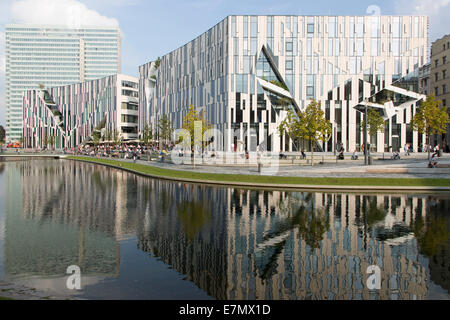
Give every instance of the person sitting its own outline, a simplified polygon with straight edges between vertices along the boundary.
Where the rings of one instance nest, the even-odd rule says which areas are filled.
[[[428,166],[430,168],[436,168],[436,167],[438,163],[437,159],[438,157],[437,158],[437,153],[435,153],[433,154]]]
[[[393,152],[392,160],[399,160],[401,159],[399,154],[396,150],[395,152]]]
[[[304,149],[301,150],[302,160],[306,160],[306,155]]]
[[[357,155],[357,150],[355,150],[352,156],[352,160],[358,160],[359,158],[358,153]]]

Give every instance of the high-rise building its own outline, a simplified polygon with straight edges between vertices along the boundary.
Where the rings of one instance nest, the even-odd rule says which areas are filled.
[[[431,93],[435,95],[438,100],[442,101],[442,106],[450,106],[450,53],[450,34],[440,39],[433,42],[431,49],[431,59],[430,82],[430,87]],[[441,136],[434,136],[433,146],[440,144],[444,151],[450,152],[450,125],[447,130],[447,133]],[[450,109],[448,109],[449,113]]]
[[[425,141],[423,136],[413,131],[410,122],[416,111],[417,105],[425,96],[418,94],[418,69],[428,62],[428,17],[424,16],[229,16],[212,28],[187,44],[162,57],[160,64],[150,63],[140,67],[141,125],[148,123],[154,127],[162,115],[167,115],[177,128],[181,127],[185,115],[191,105],[204,112],[210,123],[223,134],[223,144],[226,151],[240,150],[297,151],[301,148],[309,149],[309,144],[302,141],[294,143],[289,136],[280,136],[278,128],[290,110],[298,112],[305,109],[312,99],[320,102],[327,118],[332,124],[333,134],[329,141],[315,145],[315,150],[334,151],[342,145],[347,151],[361,150],[364,140],[361,125],[364,117],[360,110],[366,104],[380,112],[386,121],[385,131],[369,137],[373,150],[380,152],[398,150],[407,143],[412,144],[416,150]]]
[[[124,75],[114,75],[108,77],[76,84],[52,88],[26,91],[23,98],[24,118],[24,146],[28,148],[45,147],[51,145],[58,148],[73,148],[97,138],[102,138],[107,141],[119,140],[128,141],[138,139],[138,78]]]
[[[119,27],[96,27],[72,29],[66,27],[19,25],[6,25],[6,140],[10,142],[19,140],[23,134],[23,128],[22,95],[25,90],[39,89],[40,85],[48,87],[57,87],[96,79],[115,74],[121,73],[121,35]]]

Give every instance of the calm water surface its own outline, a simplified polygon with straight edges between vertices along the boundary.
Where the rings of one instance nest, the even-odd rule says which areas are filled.
[[[260,191],[202,186],[148,179],[105,167],[61,160],[29,161],[0,163],[0,279],[56,294],[93,299],[438,299],[450,299],[450,194],[397,194],[375,195],[271,191]],[[66,288],[66,268],[71,265],[79,265],[82,271],[82,291],[71,291]],[[369,275],[366,271],[371,264],[381,268],[381,290],[369,290],[366,285]]]

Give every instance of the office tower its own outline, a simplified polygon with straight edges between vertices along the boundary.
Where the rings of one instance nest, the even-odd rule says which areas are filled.
[[[25,90],[38,89],[43,85],[48,88],[67,85],[96,79],[115,74],[121,73],[121,36],[119,27],[98,27],[74,29],[52,26],[6,25],[6,141],[10,142],[19,141],[23,133],[22,95]]]
[[[423,96],[418,93],[418,69],[428,62],[428,17],[422,16],[228,16],[215,26],[192,41],[162,57],[160,63],[152,62],[140,67],[141,128],[146,122],[154,127],[162,116],[167,115],[177,128],[181,127],[185,115],[191,105],[204,112],[209,122],[224,135],[215,141],[223,139],[224,149],[228,151],[258,150],[279,151],[298,151],[302,148],[309,150],[311,145],[306,141],[293,142],[289,136],[280,136],[278,128],[290,110],[297,112],[304,110],[312,99],[319,101],[334,132],[327,143],[318,142],[314,147],[318,151],[334,151],[342,145],[346,151],[361,150],[364,140],[361,124],[364,118],[360,108],[367,104],[379,111],[386,121],[385,133],[380,132],[369,139],[373,150],[380,152],[397,150],[407,143],[412,144],[415,149],[425,141],[423,136],[413,131],[410,123]]]

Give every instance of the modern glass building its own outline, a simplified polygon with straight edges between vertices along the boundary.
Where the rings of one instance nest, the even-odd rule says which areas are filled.
[[[379,111],[386,121],[386,131],[370,138],[373,150],[382,152],[398,149],[408,142],[416,149],[424,142],[423,138],[413,131],[410,122],[424,96],[418,94],[418,69],[428,62],[428,17],[422,16],[229,16],[212,28],[187,44],[162,57],[160,65],[150,63],[140,67],[141,129],[146,122],[154,127],[163,115],[167,114],[177,128],[181,126],[190,104],[205,112],[207,119],[223,133],[223,142],[225,151],[241,150],[297,151],[300,145],[308,150],[309,146],[302,142],[292,143],[290,136],[279,136],[278,127],[290,110],[301,111],[314,99],[320,102],[328,120],[333,124],[332,138],[326,143],[317,144],[316,150],[333,151],[341,144],[347,151],[360,150],[364,142],[361,127],[363,116],[359,110],[367,104]]]
[[[114,75],[105,78],[64,86],[47,89],[31,90],[25,92],[23,98],[24,146],[28,148],[43,148],[52,145],[58,148],[74,148],[84,143],[94,140],[94,136],[110,141],[120,139],[124,141],[136,140],[138,136],[138,78],[124,75]],[[49,143],[49,136],[54,138],[53,143]]]
[[[18,25],[6,25],[6,141],[18,141],[23,133],[22,95],[25,90],[38,89],[41,84],[47,87],[55,87],[92,80],[119,73],[121,72],[121,35],[119,27],[99,27],[72,29],[65,27]]]

